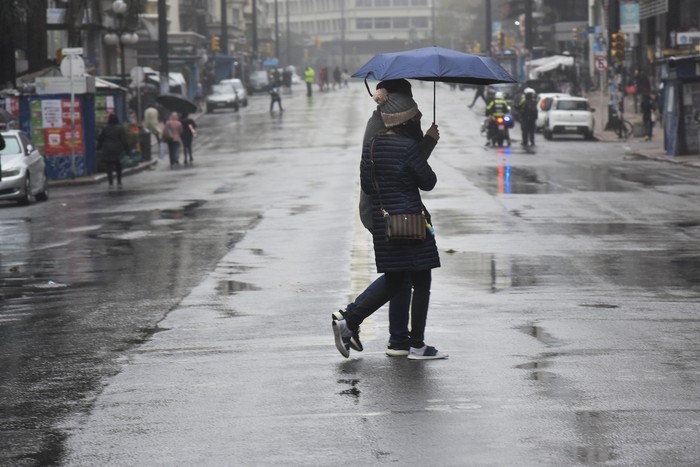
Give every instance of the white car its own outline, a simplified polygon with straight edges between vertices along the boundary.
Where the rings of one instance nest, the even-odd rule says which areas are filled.
[[[551,104],[554,98],[564,97],[568,97],[570,94],[562,93],[542,93],[537,96],[537,104],[538,114],[536,122],[536,131],[541,131],[544,127],[546,122],[547,114],[551,106]]]
[[[593,111],[595,110],[590,108],[588,99],[583,97],[563,96],[558,98],[554,98],[546,118],[546,122],[543,132],[545,139],[551,139],[556,134],[578,134],[583,135],[585,139],[594,139],[594,124]]]
[[[0,200],[16,201],[20,204],[29,204],[36,199],[43,201],[48,200],[48,180],[44,158],[38,150],[34,147],[26,134],[20,130],[9,130],[1,132],[6,147],[0,151],[0,168],[1,172],[0,185]]]
[[[239,100],[232,85],[230,84],[217,84],[212,87],[212,93],[206,99],[206,113],[212,113],[215,109],[222,108],[233,108],[237,113],[239,109]]]
[[[220,84],[228,84],[232,85],[238,97],[239,102],[240,106],[244,107],[248,107],[248,94],[241,80],[236,78],[231,79],[227,79],[220,81]]]

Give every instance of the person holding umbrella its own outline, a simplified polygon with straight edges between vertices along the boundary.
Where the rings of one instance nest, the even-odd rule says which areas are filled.
[[[337,349],[344,357],[348,357],[353,337],[359,330],[361,323],[375,311],[398,294],[408,279],[414,289],[411,310],[411,332],[408,358],[414,360],[440,359],[448,357],[423,341],[429,301],[432,269],[441,266],[431,225],[425,225],[430,232],[423,241],[409,244],[391,243],[386,240],[384,229],[384,220],[380,206],[390,212],[401,213],[418,213],[425,209],[418,191],[433,189],[438,179],[429,164],[425,152],[421,150],[420,112],[414,100],[409,95],[378,89],[373,96],[379,107],[379,111],[386,130],[379,132],[363,145],[361,168],[361,185],[364,192],[372,196],[372,231],[377,271],[384,274],[385,282],[366,291],[364,299],[353,309],[347,312],[342,319],[332,319],[332,325]],[[425,138],[434,148],[439,137],[436,126],[434,131],[429,131]],[[381,188],[377,187],[376,181],[381,181]]]
[[[397,294],[389,302],[389,341],[385,352],[388,357],[407,356],[410,348],[409,311],[412,291],[410,279],[406,278]],[[371,285],[343,310],[333,313],[332,319],[343,319],[345,315],[356,307],[376,288],[384,287],[386,282],[386,276],[381,274]],[[384,89],[391,93],[400,93],[412,98],[411,83],[405,79],[384,80],[377,84],[376,89]],[[386,129],[378,106],[367,122],[363,140],[363,144],[369,142],[378,133]],[[360,189],[360,198],[359,211],[362,223],[371,233],[373,224],[372,217],[372,197]],[[436,125],[433,125],[426,134],[431,138],[424,138],[421,132],[421,150],[427,159],[435,146],[435,142],[439,139]],[[350,342],[352,350],[363,351],[358,329],[353,335]]]

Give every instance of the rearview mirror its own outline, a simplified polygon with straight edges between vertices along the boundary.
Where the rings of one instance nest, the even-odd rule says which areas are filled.
[[[26,154],[29,155],[33,152],[35,148],[34,147],[32,144],[28,144],[26,148]]]

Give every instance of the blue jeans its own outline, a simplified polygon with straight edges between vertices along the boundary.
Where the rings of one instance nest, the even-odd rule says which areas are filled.
[[[389,322],[390,342],[395,343],[406,341],[410,336],[408,326],[412,287],[410,278],[408,277],[403,282],[399,292],[390,300],[389,307]],[[361,293],[352,303],[348,304],[346,311],[350,312],[356,308],[367,296],[379,289],[383,289],[386,285],[386,277],[383,273]]]
[[[175,165],[179,164],[179,155],[180,143],[178,142],[173,141],[168,143],[169,154],[170,162],[171,167]]]

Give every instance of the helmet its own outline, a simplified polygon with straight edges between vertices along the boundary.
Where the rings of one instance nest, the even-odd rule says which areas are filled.
[[[495,98],[498,99],[503,99],[504,97],[504,93],[499,91],[495,93]]]
[[[533,88],[527,87],[529,88],[525,88],[523,92],[527,95],[528,94],[535,94],[535,90]]]

